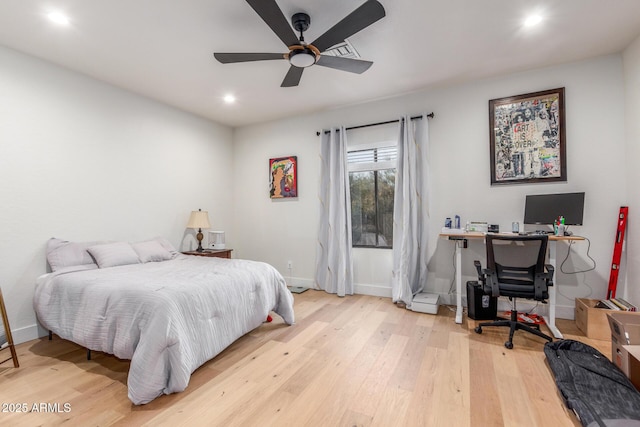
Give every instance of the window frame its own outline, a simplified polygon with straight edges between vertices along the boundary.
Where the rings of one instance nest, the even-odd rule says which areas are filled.
[[[395,174],[397,170],[397,141],[381,141],[355,145],[347,148],[347,168],[349,175],[349,181],[351,184],[351,172],[373,172],[374,187],[373,191],[375,210],[375,231],[376,241],[375,245],[355,244],[353,241],[353,229],[352,232],[352,248],[358,248],[383,249],[393,249],[393,241],[387,243],[389,245],[380,245],[379,240],[382,228],[381,222],[379,195],[379,171],[392,169],[394,172],[394,183],[395,181]],[[374,150],[372,162],[349,162],[349,153],[361,151],[369,151]],[[390,160],[378,161],[378,150],[384,148],[393,148],[395,151],[395,160]],[[395,187],[394,189],[394,202],[395,200]]]

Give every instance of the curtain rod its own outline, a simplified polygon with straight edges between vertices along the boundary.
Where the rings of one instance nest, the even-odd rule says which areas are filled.
[[[387,124],[396,123],[400,121],[399,119],[394,119],[396,120],[391,120],[387,121],[374,123],[355,126],[345,128],[345,130],[349,130],[369,127]],[[429,118],[434,118],[434,113],[432,112],[428,114],[425,115]],[[415,116],[410,118],[412,120],[420,119],[423,117],[421,116]],[[315,135],[320,136],[321,132],[317,131]],[[330,131],[324,131],[325,134],[330,133]]]

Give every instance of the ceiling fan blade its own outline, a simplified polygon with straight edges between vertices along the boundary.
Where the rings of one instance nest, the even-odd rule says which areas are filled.
[[[279,53],[214,53],[214,57],[220,62],[224,64],[228,63],[247,62],[255,61],[270,60],[285,59],[285,54]]]
[[[338,43],[342,42],[347,38],[377,21],[385,16],[385,11],[383,6],[376,0],[368,0],[358,8],[311,43],[314,46],[321,52],[322,52]]]
[[[277,4],[275,0],[246,0],[249,4],[278,37],[283,41],[286,46],[298,45],[300,43],[288,21]]]
[[[336,57],[327,55],[321,55],[319,59],[315,65],[318,65],[331,68],[349,72],[354,73],[360,74],[370,68],[373,63],[372,61],[359,60],[351,58]]]
[[[280,87],[291,87],[298,86],[303,72],[304,68],[302,68],[291,65],[289,70],[284,79]]]

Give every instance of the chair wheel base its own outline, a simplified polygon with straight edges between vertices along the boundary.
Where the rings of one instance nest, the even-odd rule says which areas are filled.
[[[474,328],[474,330],[477,334],[481,334],[482,332],[482,328],[480,326],[476,326],[478,327]]]
[[[513,349],[513,343],[510,341],[506,341],[508,342],[505,342],[504,346],[508,349]]]

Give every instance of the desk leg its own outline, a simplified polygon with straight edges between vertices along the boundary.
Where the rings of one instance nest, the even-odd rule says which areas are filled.
[[[455,240],[456,272],[456,312],[455,323],[460,324],[462,323],[462,315],[463,311],[462,302],[462,248],[464,245],[464,241],[460,240]]]
[[[556,315],[556,287],[558,286],[557,277],[557,268],[554,277],[554,286],[549,288],[549,295],[548,316],[543,316],[546,323],[555,338],[563,339],[562,333],[560,332],[555,323]],[[556,269],[556,246],[557,242],[553,241],[549,241],[549,263]]]

